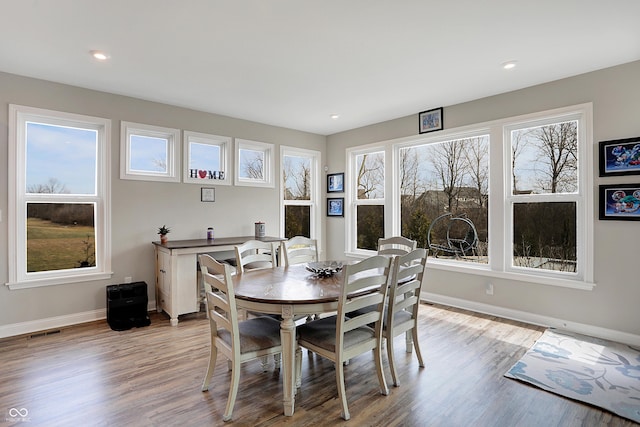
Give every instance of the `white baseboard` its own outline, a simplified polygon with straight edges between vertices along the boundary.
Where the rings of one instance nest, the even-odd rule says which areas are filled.
[[[4,338],[21,335],[31,334],[37,332],[45,331],[73,325],[106,319],[106,309],[100,309],[91,311],[47,318],[24,322],[5,325],[0,325],[0,338]],[[155,300],[153,304],[148,306],[148,311],[155,310]]]
[[[640,336],[623,332],[570,321],[502,307],[430,293],[421,293],[421,299],[425,301],[472,311],[541,326],[565,330],[581,334],[635,346],[640,346]]]

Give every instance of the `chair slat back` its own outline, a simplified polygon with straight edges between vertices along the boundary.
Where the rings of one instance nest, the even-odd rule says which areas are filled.
[[[389,307],[387,311],[387,325],[392,325],[391,321],[399,310],[404,310],[412,314],[413,319],[417,319],[419,298],[424,280],[424,274],[428,253],[426,249],[421,248],[413,250],[409,253],[396,258],[392,269],[391,280],[391,284],[389,292]]]
[[[231,274],[231,268],[228,264],[224,264],[217,261],[209,255],[205,254],[200,254],[199,259],[201,271],[205,284],[212,289],[216,289],[218,291],[207,290],[206,294],[207,298],[207,308],[211,325],[212,332],[221,329],[225,329],[232,337],[232,342],[235,343],[239,342],[238,322],[238,317],[235,296]]]
[[[393,236],[395,237],[383,238],[378,239],[378,255],[403,255],[408,253],[412,251],[416,248],[417,242],[402,236]]]
[[[285,266],[309,262],[314,262],[318,261],[318,255],[317,240],[308,238],[304,236],[295,236],[290,239],[281,242],[281,249],[283,264]]]
[[[381,323],[382,313],[387,293],[391,261],[389,257],[377,255],[354,264],[345,266],[344,280],[338,306],[337,344],[341,343],[343,334],[358,327],[372,323],[376,323],[377,333]],[[371,305],[378,305],[378,310],[358,315],[351,314],[356,310]]]
[[[276,246],[274,243],[255,240],[250,240],[235,247],[237,270],[239,273],[243,273],[247,269],[247,265],[254,263],[264,263],[266,267],[259,267],[262,268],[273,268],[277,267],[276,252]]]

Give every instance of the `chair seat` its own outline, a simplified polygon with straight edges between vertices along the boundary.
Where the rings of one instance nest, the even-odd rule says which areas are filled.
[[[336,316],[331,316],[306,323],[297,327],[296,333],[299,341],[308,341],[319,347],[331,352],[336,352]],[[361,343],[369,340],[375,336],[375,330],[367,326],[363,326],[344,333],[344,349],[348,349]]]
[[[240,352],[243,353],[266,349],[280,345],[280,323],[276,320],[270,317],[262,316],[244,321],[238,323],[239,334],[240,338]],[[231,347],[231,336],[228,330],[220,329],[217,332],[219,337]]]

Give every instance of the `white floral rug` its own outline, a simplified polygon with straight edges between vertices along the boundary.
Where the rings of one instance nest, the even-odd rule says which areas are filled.
[[[640,350],[627,345],[563,331],[546,330],[539,340],[526,353],[504,376],[523,381],[553,393],[600,407],[620,416],[640,423]]]

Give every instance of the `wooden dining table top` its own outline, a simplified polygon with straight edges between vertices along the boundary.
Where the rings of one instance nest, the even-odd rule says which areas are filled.
[[[234,287],[236,298],[263,303],[300,304],[334,302],[338,300],[340,295],[344,278],[344,269],[329,277],[318,277],[306,269],[306,264],[299,264],[286,267],[280,267],[252,270],[248,270],[243,273],[239,273],[233,276]]]

